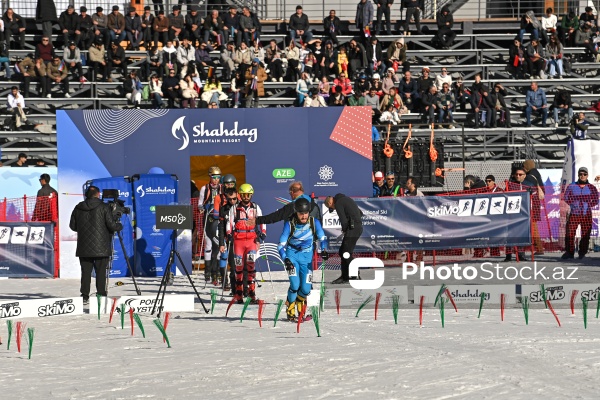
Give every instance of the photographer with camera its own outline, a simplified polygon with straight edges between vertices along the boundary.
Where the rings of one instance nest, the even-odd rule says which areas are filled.
[[[121,231],[123,227],[119,220],[122,212],[116,209],[114,214],[109,204],[105,204],[100,198],[100,188],[91,185],[87,190],[85,195],[86,199],[75,207],[72,213],[69,225],[72,231],[78,232],[76,256],[80,258],[81,272],[81,294],[85,305],[89,303],[90,286],[92,270],[96,272],[96,292],[102,296],[107,296],[107,268],[112,252],[113,233]]]

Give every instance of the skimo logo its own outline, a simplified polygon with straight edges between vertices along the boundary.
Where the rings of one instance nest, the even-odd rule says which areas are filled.
[[[14,303],[9,303],[0,305],[0,318],[5,318],[16,317],[20,315],[21,313],[21,309],[19,305],[19,301]]]
[[[136,189],[136,191],[138,194],[140,198],[146,196],[144,195],[163,194],[175,194],[176,190],[173,188],[167,188],[166,186],[162,187],[152,188],[154,187],[148,187],[144,188],[143,185],[139,185]]]
[[[72,314],[75,310],[75,306],[70,298],[69,300],[65,300],[57,301],[52,304],[43,305],[38,308],[38,317],[44,317],[57,315]]]
[[[454,216],[463,217],[488,215],[498,215],[506,213],[516,213],[520,212],[520,204],[521,198],[517,196],[511,196],[507,198],[505,197],[482,198],[470,199],[462,199],[457,202],[450,202],[439,206],[429,207],[427,210],[427,216],[430,218],[436,218],[448,216]],[[505,210],[506,203],[506,212]]]
[[[204,143],[212,142],[217,143],[238,142],[242,139],[236,138],[231,139],[230,137],[247,137],[248,142],[253,143],[257,141],[258,131],[256,128],[250,129],[245,128],[239,129],[239,121],[233,121],[233,127],[226,127],[224,122],[219,122],[219,128],[215,129],[210,129],[205,127],[205,122],[201,122],[200,124],[193,127],[193,132],[192,136],[195,138],[207,138],[205,139],[195,139],[193,143]],[[185,128],[184,123],[186,116],[177,119],[172,126],[172,136],[176,139],[182,141],[182,146],[177,150],[184,150],[189,146],[190,140],[190,135]]]

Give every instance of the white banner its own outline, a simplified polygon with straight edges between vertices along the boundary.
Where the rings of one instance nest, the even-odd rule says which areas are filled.
[[[27,300],[0,301],[0,319],[10,319],[33,318],[47,317],[59,315],[79,315],[83,314],[83,299],[80,297],[75,297],[71,298],[54,298]]]
[[[121,304],[125,304],[125,311],[129,312],[129,308],[133,308],[134,312],[140,314],[150,314],[157,296],[124,296],[117,298],[115,313],[120,312]],[[195,295],[165,295],[164,300],[164,308],[162,307],[160,297],[158,302],[159,306],[156,308],[162,311],[177,312],[194,312],[194,301]],[[111,310],[113,299],[112,297],[100,297],[100,314],[109,314]],[[90,304],[88,312],[91,314],[98,314],[98,304],[96,298],[90,298]]]
[[[505,294],[505,304],[512,304],[516,303],[515,289],[515,285],[451,285],[447,287],[456,303],[467,303],[478,304],[481,299],[481,294],[485,293],[484,301],[487,303],[500,304],[501,294]],[[433,305],[440,290],[441,286],[414,286],[414,303],[419,306],[421,296],[425,296],[424,304]]]
[[[544,285],[547,300],[550,300],[554,304],[570,304],[571,296],[576,289],[578,292],[575,297],[575,305],[582,305],[582,298],[586,298],[590,302],[597,302],[600,289],[600,284],[590,283],[588,284],[558,284]],[[522,285],[521,290],[522,297],[528,297],[530,303],[543,303],[544,299],[542,294],[541,285]]]
[[[347,307],[358,308],[370,295],[375,299],[377,293],[381,293],[380,307],[384,305],[388,306],[392,306],[392,295],[399,295],[399,304],[408,304],[408,290],[407,286],[385,286],[375,290],[360,290],[351,288],[331,289],[325,290],[324,305],[325,308],[336,309],[335,293],[339,290],[340,296],[340,307]],[[374,300],[368,307],[374,308],[375,302]]]

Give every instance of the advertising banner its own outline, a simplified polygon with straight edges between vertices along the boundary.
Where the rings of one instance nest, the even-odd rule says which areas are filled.
[[[105,189],[117,189],[119,192],[119,200],[124,201],[124,206],[133,210],[133,197],[131,191],[131,180],[127,177],[121,176],[119,177],[112,177],[92,180],[90,184],[97,186],[101,191]],[[110,272],[110,277],[125,277],[130,275],[122,248],[117,235],[114,235],[113,244],[113,259],[112,268]],[[131,215],[124,215],[120,220],[123,226],[121,233],[123,240],[124,247],[130,262],[133,268],[134,250],[133,220]]]
[[[422,250],[530,245],[530,199],[528,191],[457,196],[444,196],[354,199],[363,213],[362,221],[363,233],[357,244],[357,251],[396,251],[400,249]],[[332,212],[322,204],[323,227],[328,237],[330,249],[339,248],[342,238],[341,226],[336,210]]]
[[[329,309],[336,309],[335,293],[338,292],[340,297],[340,307],[346,307],[357,308],[371,296],[375,299],[377,293],[381,293],[380,306],[392,307],[392,295],[399,295],[399,304],[408,304],[408,290],[407,286],[384,286],[375,290],[361,290],[350,288],[346,288],[335,290],[331,289],[325,290],[324,306]],[[371,308],[375,306],[375,302],[373,301]]]
[[[116,308],[115,312],[119,314],[121,305],[125,303],[125,310],[129,313],[129,309],[133,309],[135,313],[142,314],[150,314],[155,303],[156,295],[151,296],[122,296],[117,299]],[[163,304],[159,298],[157,310],[161,311],[178,312],[190,312],[194,311],[194,295],[165,295]],[[112,306],[112,298],[102,297],[100,305],[100,314],[109,314]],[[88,312],[92,314],[97,314],[98,310],[96,305],[90,307]]]
[[[549,300],[554,304],[570,304],[572,295],[575,304],[581,309],[582,297],[593,303],[595,308],[600,291],[600,283],[588,283],[584,284],[548,284],[544,285],[545,293],[545,298],[541,285],[521,285],[521,295],[528,298],[531,304],[544,304],[544,299]]]
[[[20,278],[25,277],[53,277],[54,271],[54,223],[46,222],[0,222],[0,277]]]
[[[14,319],[48,317],[62,315],[79,315],[83,314],[83,297],[74,297],[72,298],[53,298],[26,300],[12,300],[0,302],[0,319]]]
[[[177,203],[178,195],[177,189],[178,183],[175,176],[167,174],[145,174],[133,177],[132,185],[133,189],[136,224],[136,253],[134,269],[136,276],[162,276],[167,265],[172,245],[172,239],[173,230],[156,229],[156,213],[155,206],[160,205],[172,205]],[[175,274],[175,262],[171,271]]]
[[[515,289],[515,285],[449,285],[447,287],[455,303],[468,303],[478,305],[481,299],[482,292],[484,294],[484,302],[487,304],[500,304],[502,293],[505,297],[505,304],[516,304]],[[424,304],[433,305],[440,290],[441,286],[414,286],[414,304],[418,305],[422,296],[424,296]]]

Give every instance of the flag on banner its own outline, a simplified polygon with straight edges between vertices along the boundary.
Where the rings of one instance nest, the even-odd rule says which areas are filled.
[[[61,62],[58,68],[58,70],[62,72],[65,68],[66,66],[63,59],[62,61],[61,59]]]
[[[14,68],[15,72],[17,73],[21,73],[21,71],[18,65],[18,63],[15,63]]]

